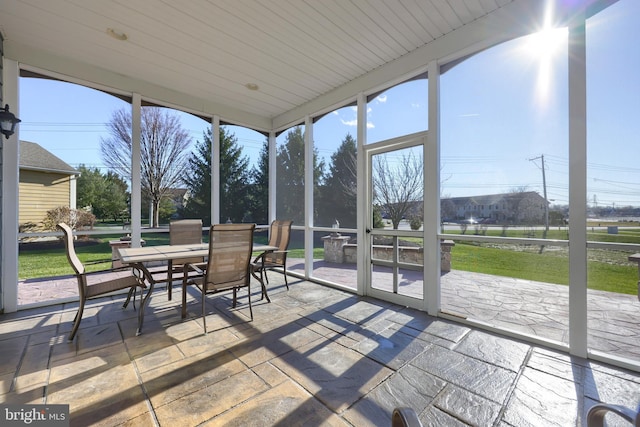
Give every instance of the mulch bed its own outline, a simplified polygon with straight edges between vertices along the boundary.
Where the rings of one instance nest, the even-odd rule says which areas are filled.
[[[48,241],[43,241],[23,242],[19,243],[19,252],[33,250],[63,249],[64,249],[64,242],[61,240],[46,240]],[[73,243],[75,247],[91,246],[100,244],[100,240],[89,238],[80,238]]]

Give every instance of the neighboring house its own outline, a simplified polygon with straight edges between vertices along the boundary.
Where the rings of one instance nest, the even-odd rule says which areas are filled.
[[[172,188],[167,191],[166,195],[172,202],[176,210],[176,218],[182,210],[186,205],[187,201],[190,197],[190,193],[188,189],[184,188]]]
[[[499,223],[510,223],[531,224],[544,222],[546,200],[536,192],[515,192],[499,194],[465,197],[445,198],[441,199],[441,215],[444,220],[480,219],[480,218],[493,220]]]
[[[19,178],[19,227],[29,223],[40,226],[48,210],[62,206],[76,209],[76,179],[80,172],[36,143],[24,141],[20,141]]]

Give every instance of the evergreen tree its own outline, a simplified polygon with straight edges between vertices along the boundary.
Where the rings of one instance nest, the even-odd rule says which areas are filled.
[[[93,211],[96,205],[104,192],[105,182],[104,178],[98,168],[88,168],[82,163],[78,168],[80,174],[77,179],[76,186],[76,204],[79,209],[89,208]]]
[[[211,224],[211,136],[211,131],[207,130],[203,135],[203,141],[196,141],[195,149],[191,157],[187,161],[187,166],[183,174],[182,179],[189,192],[189,196],[183,209],[182,216],[188,218],[201,218],[204,224]]]
[[[265,140],[258,160],[258,164],[253,167],[251,173],[252,183],[250,189],[250,195],[251,205],[250,209],[252,220],[258,224],[268,224],[268,193],[269,189],[268,172],[269,159],[268,146],[268,140]]]
[[[80,165],[78,169],[81,173],[77,180],[77,193],[76,203],[79,209],[90,208],[91,212],[99,219],[112,219],[116,220],[121,217],[127,209],[128,189],[127,183],[114,173],[108,171],[107,175],[103,175],[98,168],[88,168],[84,165]]]
[[[236,137],[221,126],[220,136],[220,222],[242,222],[250,208],[249,189],[248,157],[242,155],[242,149],[239,145]],[[204,224],[211,223],[211,160],[212,131],[208,129],[203,135],[203,141],[198,141],[193,156],[188,159],[188,166],[183,175],[183,180],[190,192],[183,215],[187,217],[201,218]]]
[[[304,224],[304,138],[301,127],[296,127],[287,134],[285,143],[278,147],[276,173],[278,186],[276,195],[277,203],[277,216],[281,219],[289,219],[293,220],[294,224]],[[313,162],[315,189],[322,184],[324,164],[324,162],[318,163],[317,156],[318,158],[317,150],[314,149]]]
[[[128,218],[129,216],[128,202],[130,194],[128,191],[128,184],[118,175],[110,171],[105,175],[105,190],[101,202],[104,218],[111,218],[115,221],[122,218]]]
[[[357,153],[356,140],[348,133],[339,147],[332,155],[328,173],[321,191],[320,207],[318,205],[319,216],[317,225],[324,226],[330,226],[337,220],[341,227],[353,228],[357,226]]]

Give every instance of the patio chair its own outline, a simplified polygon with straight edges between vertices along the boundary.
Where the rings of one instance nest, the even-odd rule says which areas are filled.
[[[589,410],[587,416],[587,427],[603,427],[605,415],[608,413],[614,413],[628,422],[633,426],[640,426],[640,413],[623,406],[617,405],[599,403],[593,406]]]
[[[267,270],[272,270],[278,268],[282,268],[282,272],[284,276],[285,283],[287,290],[289,290],[286,271],[287,249],[289,244],[292,224],[292,220],[275,220],[270,224],[269,241],[268,245],[278,247],[278,250],[263,253],[254,259],[253,264],[254,264],[253,275],[263,284],[263,280],[268,284]]]
[[[134,311],[135,309],[135,291],[140,287],[140,297],[142,300],[142,291],[146,286],[142,279],[142,273],[137,277],[131,268],[108,269],[87,273],[85,267],[76,254],[73,239],[72,229],[66,223],[61,223],[56,225],[63,233],[64,240],[67,258],[73,269],[78,282],[79,300],[79,307],[75,317],[73,326],[68,338],[69,342],[73,340],[81,322],[85,304],[87,300],[105,295],[116,291],[128,289],[129,291],[125,302],[122,308],[126,308],[133,294],[134,300]],[[119,271],[127,271],[128,274],[117,276],[110,274]]]
[[[392,417],[392,427],[422,427],[422,424],[419,419],[417,414],[412,408],[406,407],[398,407],[393,410]]]
[[[194,285],[202,292],[202,314],[204,333],[207,334],[206,323],[206,295],[231,290],[233,291],[233,305],[235,309],[237,302],[237,291],[241,288],[246,287],[248,291],[248,300],[251,320],[253,320],[250,285],[251,257],[255,224],[215,224],[210,228],[208,260],[199,264],[186,263],[184,268],[182,290],[182,318],[186,318],[186,300],[187,286]],[[196,272],[195,278],[191,273]]]
[[[191,244],[197,244],[202,243],[202,219],[185,219],[183,220],[174,220],[170,222],[170,245]],[[173,282],[176,280],[182,280],[184,265],[188,263],[200,263],[204,262],[204,257],[197,257],[193,258],[185,258],[169,261],[166,267],[148,269],[152,278],[155,283],[167,283],[168,300],[172,300],[172,294]]]

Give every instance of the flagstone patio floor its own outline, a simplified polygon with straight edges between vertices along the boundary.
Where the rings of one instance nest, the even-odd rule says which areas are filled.
[[[136,336],[136,313],[131,306],[122,310],[123,295],[98,299],[88,305],[77,338],[69,344],[66,339],[78,304],[74,302],[24,309],[0,316],[0,403],[70,404],[71,425],[193,426],[197,425],[288,426],[324,425],[389,426],[392,409],[399,406],[413,407],[425,426],[584,426],[587,410],[596,402],[619,404],[637,410],[640,404],[640,374],[505,337],[396,305],[290,277],[288,291],[280,274],[270,274],[270,303],[259,299],[258,286],[253,286],[254,321],[249,321],[246,293],[241,294],[239,307],[232,309],[230,295],[211,296],[207,303],[208,335],[203,333],[198,295],[192,290],[188,291],[189,315],[184,321],[180,318],[180,291],[177,287],[170,302],[164,290],[156,290],[146,310],[143,334]],[[612,418],[610,425],[625,425]]]

